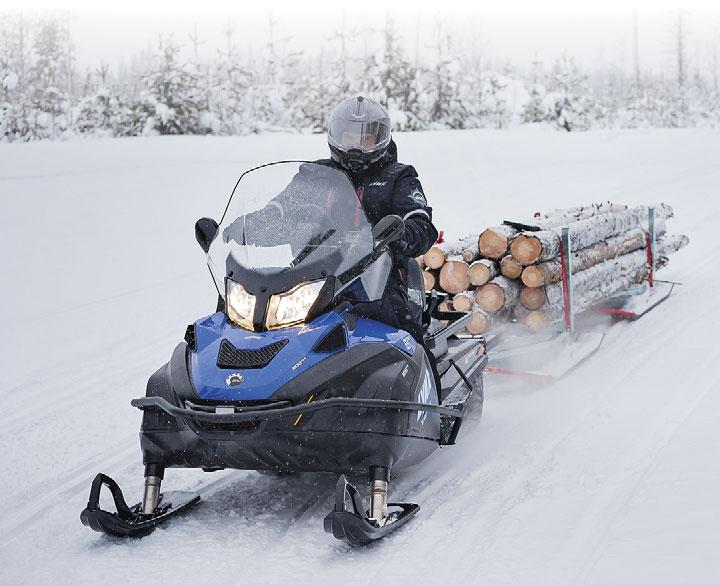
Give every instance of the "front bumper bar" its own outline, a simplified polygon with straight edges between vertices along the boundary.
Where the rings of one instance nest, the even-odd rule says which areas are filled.
[[[194,419],[200,421],[220,423],[235,423],[251,421],[260,421],[287,417],[329,409],[358,408],[367,408],[431,412],[455,419],[463,419],[464,411],[440,405],[413,402],[378,399],[331,398],[289,407],[271,408],[267,406],[247,408],[237,408],[236,413],[217,413],[178,407],[161,397],[144,397],[131,400],[131,405],[141,410],[148,409],[158,409],[178,419]]]

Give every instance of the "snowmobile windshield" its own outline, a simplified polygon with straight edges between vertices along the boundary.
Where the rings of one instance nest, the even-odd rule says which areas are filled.
[[[344,172],[324,164],[308,162],[278,162],[256,168],[243,174],[234,190],[208,253],[208,264],[220,292],[225,290],[224,279],[235,266],[263,277],[273,277],[285,273],[292,284],[295,273],[299,283],[318,272],[324,276],[339,275],[372,252],[374,244],[371,227],[352,183]]]

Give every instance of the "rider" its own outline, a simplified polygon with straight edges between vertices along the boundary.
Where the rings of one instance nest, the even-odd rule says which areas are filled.
[[[384,216],[394,214],[404,219],[404,235],[393,246],[393,266],[384,295],[380,301],[365,304],[360,310],[363,315],[409,331],[417,340],[422,341],[422,329],[419,313],[411,310],[409,303],[421,304],[420,299],[408,299],[408,267],[413,258],[425,253],[437,239],[438,233],[432,222],[432,209],[429,207],[416,171],[412,166],[397,162],[397,150],[391,135],[390,119],[386,110],[374,101],[360,96],[344,100],[333,109],[328,124],[328,142],[332,159],[324,162],[342,169],[349,175],[368,219],[373,226]]]

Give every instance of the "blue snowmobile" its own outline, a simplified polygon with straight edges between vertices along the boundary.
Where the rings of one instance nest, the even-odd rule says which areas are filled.
[[[453,444],[471,405],[481,410],[483,398],[482,376],[487,360],[483,337],[462,333],[471,315],[437,310],[442,297],[436,292],[425,294],[419,267],[411,262],[408,312],[415,312],[425,331],[421,341],[404,331],[363,316],[363,307],[382,296],[392,264],[390,245],[403,233],[403,219],[390,215],[371,227],[348,175],[322,163],[287,161],[264,165],[245,172],[237,182],[219,223],[205,217],[196,223],[196,238],[205,252],[219,298],[216,312],[191,324],[167,363],[150,377],[145,396],[130,403],[144,412],[140,436],[145,470],[143,501],[129,508],[117,483],[102,473],[94,479],[87,508],[81,513],[82,523],[96,531],[118,536],[141,536],[200,501],[199,493],[160,492],[165,468],[238,469],[284,472],[338,472],[334,509],[325,518],[325,531],[356,546],[381,538],[408,521],[420,508],[414,503],[387,503],[390,474],[421,462],[442,445]],[[371,501],[367,510],[358,491],[344,475],[368,474]],[[109,488],[115,503],[115,513],[99,507],[101,487]]]

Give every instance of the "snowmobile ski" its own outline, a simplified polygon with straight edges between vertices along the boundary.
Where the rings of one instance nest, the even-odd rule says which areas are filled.
[[[119,537],[141,537],[150,533],[159,525],[196,505],[200,500],[200,495],[196,493],[176,491],[159,494],[159,501],[155,513],[147,515],[142,513],[142,503],[129,507],[118,484],[111,478],[105,474],[99,473],[93,481],[87,506],[82,512],[80,517],[83,524],[97,532]],[[113,513],[100,508],[99,503],[100,493],[103,485],[108,487],[112,495],[117,512]]]
[[[377,519],[368,515],[358,490],[341,475],[336,486],[334,510],[327,515],[324,520],[324,531],[354,547],[365,546],[386,536],[403,525],[413,517],[420,509],[420,505],[409,503],[387,503],[387,509],[395,509]],[[349,498],[350,508],[346,505]],[[385,495],[387,487],[385,480]]]

